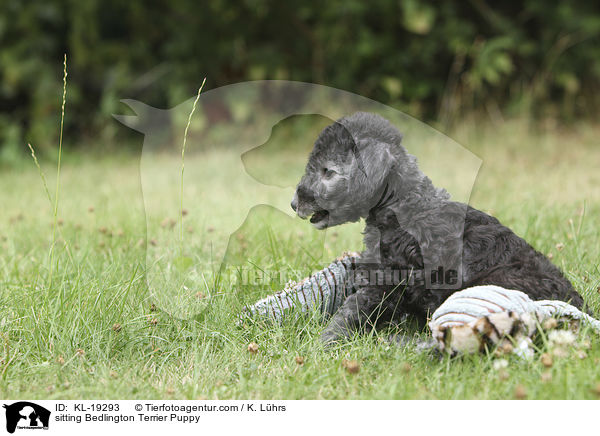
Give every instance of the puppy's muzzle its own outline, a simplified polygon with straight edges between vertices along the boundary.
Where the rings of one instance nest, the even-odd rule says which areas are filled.
[[[314,211],[314,195],[308,190],[302,186],[298,186],[290,206],[297,214],[300,218],[305,219],[309,217]]]

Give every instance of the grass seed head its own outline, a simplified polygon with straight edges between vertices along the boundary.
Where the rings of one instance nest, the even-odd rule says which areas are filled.
[[[251,353],[251,354],[255,354],[257,353],[259,349],[259,345],[254,342],[251,342],[247,347],[247,351]]]
[[[514,394],[515,399],[522,400],[526,399],[527,397],[527,391],[525,387],[522,385],[520,384],[515,387]]]
[[[358,361],[354,360],[349,360],[345,359],[343,360],[342,361],[342,367],[344,367],[348,373],[353,374],[354,374],[358,373],[360,369],[360,365]]]
[[[551,354],[547,353],[543,353],[540,360],[543,365],[547,368],[548,368],[552,367],[553,363],[553,359]]]
[[[304,365],[305,360],[304,357],[298,356],[295,357],[295,362],[299,365]]]
[[[113,323],[112,330],[117,333],[121,331],[122,327],[119,323],[115,323],[114,325]]]

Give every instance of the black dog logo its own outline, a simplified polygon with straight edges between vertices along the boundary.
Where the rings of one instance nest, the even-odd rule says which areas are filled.
[[[42,428],[47,430],[49,425],[50,411],[34,403],[22,401],[23,402],[17,402],[10,405],[2,405],[6,410],[6,426],[8,433],[14,433],[15,430],[20,422],[19,428],[34,429]]]

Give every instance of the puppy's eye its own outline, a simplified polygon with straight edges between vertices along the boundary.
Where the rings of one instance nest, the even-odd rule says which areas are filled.
[[[328,179],[332,177],[336,174],[337,174],[335,170],[328,168],[324,167],[326,168],[322,168],[322,174],[323,178]]]

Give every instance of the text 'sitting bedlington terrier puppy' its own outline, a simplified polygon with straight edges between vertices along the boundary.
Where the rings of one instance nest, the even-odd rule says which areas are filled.
[[[297,187],[291,206],[301,218],[308,218],[316,228],[321,229],[366,218],[364,240],[366,248],[361,255],[362,262],[355,273],[357,292],[349,296],[334,315],[321,337],[326,343],[345,338],[360,327],[370,327],[411,315],[422,323],[453,292],[470,286],[490,284],[526,292],[533,300],[560,299],[581,308],[583,301],[557,267],[495,218],[464,204],[451,201],[447,192],[434,186],[429,178],[419,170],[415,157],[407,153],[401,143],[402,135],[389,121],[375,114],[359,112],[341,119],[325,128],[319,136],[309,157],[305,173]],[[394,280],[372,280],[372,271],[401,271]],[[445,276],[444,286],[439,286],[432,279],[438,272]]]

